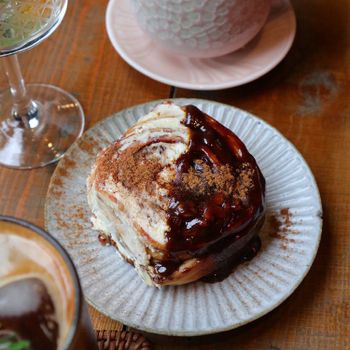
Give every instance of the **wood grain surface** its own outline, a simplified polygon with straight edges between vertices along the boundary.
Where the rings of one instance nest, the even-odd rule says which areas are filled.
[[[320,189],[324,211],[324,228],[320,249],[310,273],[291,297],[278,308],[266,316],[244,327],[223,334],[194,338],[175,338],[153,335],[146,336],[154,342],[156,349],[268,349],[273,350],[350,349],[350,102],[350,1],[305,0],[295,0],[298,28],[296,41],[287,57],[279,66],[262,78],[242,87],[216,92],[198,92],[179,89],[176,97],[200,97],[227,103],[249,111],[264,119],[282,132],[300,150],[314,173]],[[24,74],[28,82],[44,82],[54,84],[74,93],[82,103],[86,113],[87,128],[103,118],[125,107],[169,96],[170,87],[151,80],[129,67],[113,49],[106,35],[104,18],[107,0],[71,0],[65,21],[53,36],[38,47],[20,56]],[[28,171],[17,171],[0,168],[0,213],[25,218],[43,227],[43,208],[48,184],[54,165],[43,169]],[[90,308],[94,326],[98,329],[120,329],[122,325],[111,320]],[[4,74],[0,70],[0,88],[6,88],[7,84]]]

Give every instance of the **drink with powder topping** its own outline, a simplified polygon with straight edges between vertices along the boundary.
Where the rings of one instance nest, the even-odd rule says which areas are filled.
[[[16,219],[0,217],[0,349],[32,350],[77,349],[97,349],[97,345],[77,275],[71,260],[61,246],[45,232],[34,226]]]

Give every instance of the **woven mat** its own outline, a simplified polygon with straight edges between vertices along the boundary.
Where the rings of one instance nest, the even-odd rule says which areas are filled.
[[[130,331],[96,331],[97,338],[98,344],[98,349],[101,350],[152,350],[151,345],[149,341],[142,335],[138,333]]]

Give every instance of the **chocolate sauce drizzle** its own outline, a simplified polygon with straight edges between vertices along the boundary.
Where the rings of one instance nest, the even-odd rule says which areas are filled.
[[[231,273],[233,266],[252,251],[257,252],[260,246],[256,238],[259,230],[263,223],[265,208],[265,181],[253,157],[235,134],[212,118],[202,112],[193,105],[184,106],[187,114],[184,123],[191,131],[189,150],[178,159],[176,166],[177,176],[170,194],[171,200],[168,216],[169,225],[171,229],[167,236],[167,249],[169,253],[169,257],[166,261],[154,262],[155,268],[159,275],[165,277],[171,275],[181,264],[185,257],[202,257],[213,253],[217,254],[216,267],[221,270],[212,274],[205,280],[221,280]],[[228,195],[222,192],[211,192],[201,195],[185,189],[182,184],[183,174],[188,173],[189,169],[195,167],[195,161],[203,162],[213,169],[223,165],[228,165],[233,169],[239,169],[244,164],[253,170],[252,185],[245,199],[241,200],[235,195]],[[253,249],[246,251],[251,241]]]

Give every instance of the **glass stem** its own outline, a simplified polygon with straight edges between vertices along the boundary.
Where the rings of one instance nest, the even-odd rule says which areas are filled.
[[[28,95],[25,83],[23,78],[18,60],[17,55],[12,55],[7,57],[3,57],[2,60],[4,63],[5,71],[8,79],[13,100],[12,115],[15,119],[21,122],[22,126],[28,128],[34,128],[39,125],[38,114],[38,108],[34,101],[32,101]]]

